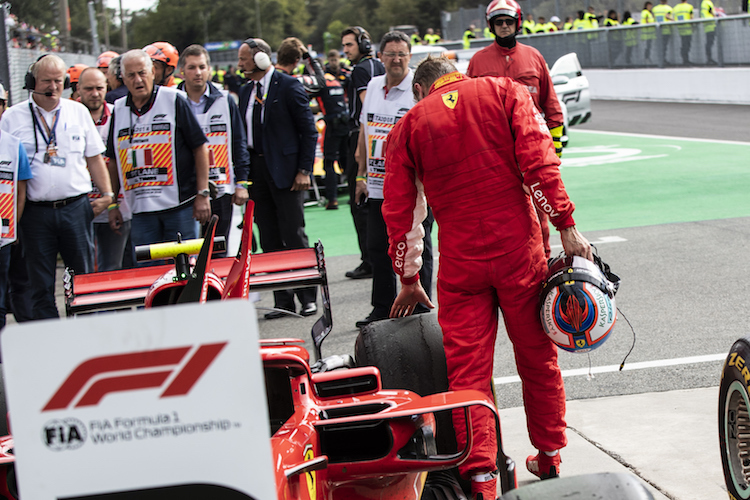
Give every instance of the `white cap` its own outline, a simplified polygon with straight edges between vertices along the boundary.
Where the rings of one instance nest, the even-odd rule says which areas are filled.
[[[555,16],[552,16],[550,19],[551,22],[559,22],[561,21],[559,17]]]
[[[8,94],[2,83],[0,83],[0,99],[7,101],[8,97]]]

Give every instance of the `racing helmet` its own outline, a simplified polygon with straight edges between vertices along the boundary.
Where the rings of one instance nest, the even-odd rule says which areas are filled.
[[[97,61],[97,68],[104,69],[108,68],[110,63],[112,59],[119,56],[118,52],[110,51],[106,51],[98,56]]]
[[[67,72],[69,76],[71,84],[77,84],[79,80],[81,74],[83,70],[87,68],[88,66],[84,64],[74,64],[68,68]]]
[[[617,312],[615,300],[615,295],[619,287],[620,280],[598,256],[594,256],[596,263],[579,256],[568,257],[564,254],[550,261],[548,276],[543,285],[541,296],[540,318],[545,332],[558,347],[569,352],[579,353],[588,352],[601,346],[609,336],[615,324]]]
[[[168,42],[155,42],[144,47],[143,49],[153,61],[160,61],[171,67],[176,68],[178,63],[179,54],[176,48]]]
[[[521,30],[522,22],[522,11],[520,5],[514,0],[492,0],[486,10],[486,18],[490,31],[494,33],[493,20],[496,16],[505,15],[516,19],[517,21],[516,31],[519,32]]]

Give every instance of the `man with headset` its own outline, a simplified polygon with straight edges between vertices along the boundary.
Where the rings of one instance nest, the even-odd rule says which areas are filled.
[[[271,47],[261,39],[247,38],[238,49],[238,66],[250,82],[240,90],[240,113],[247,131],[247,146],[250,153],[250,195],[255,203],[256,222],[260,232],[260,244],[264,252],[308,248],[309,244],[305,229],[303,205],[305,191],[309,189],[318,134],[309,105],[309,98],[302,84],[295,78],[275,69],[270,62]],[[274,291],[275,311],[266,313],[266,320],[284,317],[286,311],[295,311],[294,294],[301,303],[300,315],[307,316],[317,313],[315,286],[299,289]]]
[[[358,238],[362,262],[356,269],[346,272],[346,277],[354,279],[372,278],[372,268],[367,247],[367,224],[368,214],[366,200],[358,204],[355,199],[355,194],[358,166],[355,156],[359,134],[359,120],[363,102],[367,93],[367,85],[374,76],[384,75],[385,71],[384,65],[377,59],[372,58],[372,44],[368,32],[359,26],[353,26],[345,29],[342,33],[342,43],[345,56],[354,64],[348,84],[347,89],[349,108],[349,148],[346,166],[346,173],[349,190],[351,210]]]
[[[57,253],[60,253],[66,266],[78,273],[93,272],[93,218],[113,203],[113,193],[108,172],[101,154],[105,148],[88,111],[82,104],[61,97],[66,81],[66,65],[58,56],[51,54],[40,57],[30,68],[25,80],[25,88],[31,92],[31,98],[10,108],[0,123],[0,134],[12,133],[21,140],[30,159],[32,177],[27,184],[27,202],[21,223],[31,286],[34,319],[57,318],[58,314],[54,296]],[[90,203],[86,194],[91,190],[92,181],[103,195]]]

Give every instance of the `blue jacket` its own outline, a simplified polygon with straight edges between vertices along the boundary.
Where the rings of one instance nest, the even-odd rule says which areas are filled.
[[[292,186],[297,173],[301,170],[312,171],[315,157],[315,148],[318,135],[313,116],[309,106],[309,98],[302,84],[295,78],[274,69],[266,99],[263,126],[263,148],[266,164],[277,188],[288,189]],[[251,80],[240,89],[240,117],[245,123],[249,101],[255,82]]]

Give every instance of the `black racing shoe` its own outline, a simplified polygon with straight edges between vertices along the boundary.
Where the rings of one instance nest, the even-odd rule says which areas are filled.
[[[355,279],[361,279],[372,278],[372,269],[370,265],[363,262],[358,267],[351,271],[347,271],[344,275],[348,278]]]

